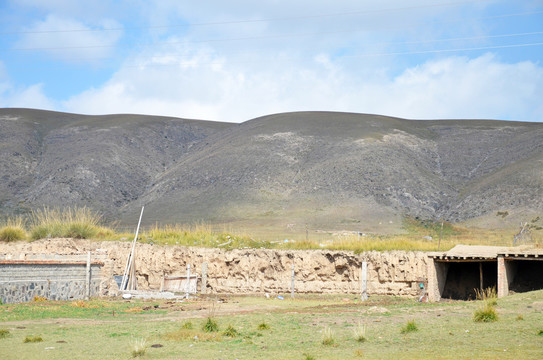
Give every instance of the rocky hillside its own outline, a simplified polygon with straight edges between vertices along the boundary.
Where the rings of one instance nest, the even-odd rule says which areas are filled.
[[[366,231],[384,231],[400,228],[403,215],[454,221],[469,221],[494,226],[530,219],[543,211],[543,124],[482,120],[417,121],[363,114],[307,112],[272,115],[237,124],[132,115],[87,116],[21,109],[1,109],[0,117],[0,205],[4,213],[23,212],[38,206],[88,205],[105,213],[111,218],[133,224],[141,206],[146,204],[146,222],[192,222],[200,220],[215,223],[233,222],[249,228],[255,226],[306,226],[331,229],[351,228]],[[509,215],[496,217],[498,211]]]

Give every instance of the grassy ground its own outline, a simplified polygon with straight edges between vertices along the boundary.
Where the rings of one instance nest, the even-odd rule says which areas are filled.
[[[130,359],[137,355],[143,359],[426,359],[535,359],[543,357],[543,290],[499,299],[497,303],[498,321],[490,323],[475,322],[472,318],[479,302],[457,302],[422,304],[413,300],[388,297],[373,298],[363,303],[350,296],[303,296],[299,298],[282,300],[250,297],[226,297],[219,303],[214,300],[196,300],[187,302],[163,301],[148,302],[95,300],[88,302],[45,302],[11,305],[0,305],[0,328],[6,336],[0,337],[1,359]],[[207,333],[201,329],[209,317],[218,322],[219,332]],[[41,337],[43,342],[23,342],[27,338],[34,339]],[[360,341],[360,329],[365,329],[365,341]],[[415,324],[414,330],[405,331],[409,323]],[[133,351],[143,344],[143,353]],[[328,346],[322,343],[326,334]]]

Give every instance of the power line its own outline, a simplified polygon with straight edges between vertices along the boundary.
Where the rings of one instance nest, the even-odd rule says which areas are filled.
[[[542,46],[543,42],[537,42],[533,43],[528,43],[492,46],[445,49],[424,50],[416,51],[394,52],[370,53],[340,56],[343,58],[358,58],[371,57],[392,56],[415,55],[436,53],[459,52],[490,50],[508,48],[515,48],[537,46]],[[285,59],[277,58],[272,60],[247,60],[218,62],[198,63],[198,65],[212,66],[215,65],[223,65],[226,63],[263,63],[283,61],[294,61],[294,58]],[[149,63],[137,65],[138,64],[130,65],[125,65],[126,68],[149,67],[161,67],[178,66],[193,65],[192,61],[184,63],[166,64]]]
[[[431,4],[415,6],[395,8],[356,11],[333,13],[310,15],[304,15],[285,17],[270,18],[264,19],[255,19],[211,22],[170,25],[145,26],[131,27],[100,28],[92,29],[78,29],[56,30],[22,31],[4,32],[0,32],[0,35],[35,34],[60,33],[98,32],[109,31],[123,31],[130,30],[153,29],[206,26],[224,25],[253,23],[296,20],[343,16],[382,13],[429,8],[453,6],[490,1],[491,0],[470,0],[468,1],[462,1],[446,3]]]

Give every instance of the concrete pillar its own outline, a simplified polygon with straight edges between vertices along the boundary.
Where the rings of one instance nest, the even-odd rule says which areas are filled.
[[[433,258],[429,257],[427,263],[427,276],[428,282],[427,293],[429,302],[435,302],[441,300],[441,295],[439,289],[438,279],[436,265]]]
[[[497,296],[500,298],[508,295],[509,291],[509,284],[507,270],[504,257],[500,255],[497,259],[497,268],[498,266],[497,273]]]

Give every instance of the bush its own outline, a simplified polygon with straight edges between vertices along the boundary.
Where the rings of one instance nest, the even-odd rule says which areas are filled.
[[[11,335],[9,330],[5,329],[0,329],[0,339],[6,338],[10,336]]]
[[[265,322],[263,322],[261,323],[257,326],[258,331],[259,330],[266,330],[270,329],[270,326]]]
[[[401,333],[404,334],[412,332],[418,331],[418,327],[415,322],[414,320],[408,320],[406,324],[401,330]]]

